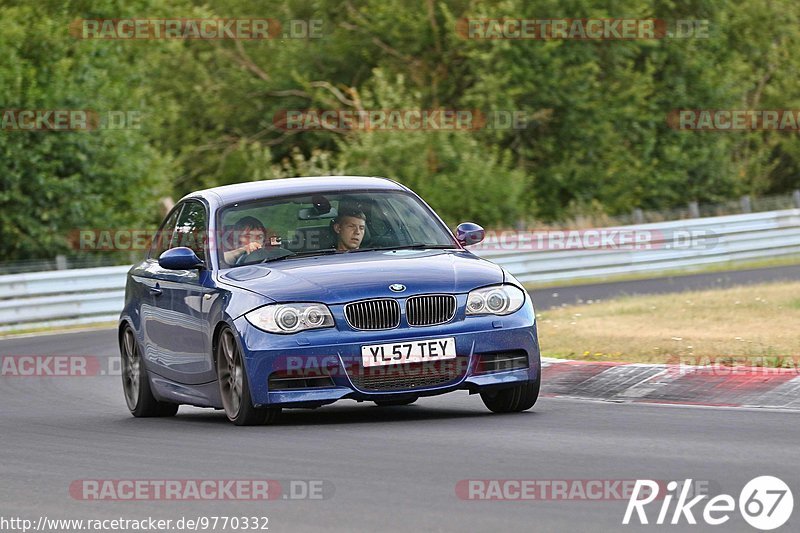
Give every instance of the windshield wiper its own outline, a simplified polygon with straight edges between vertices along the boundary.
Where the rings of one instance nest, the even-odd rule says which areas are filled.
[[[352,250],[348,253],[372,251],[392,250],[411,249],[457,249],[455,246],[438,244],[418,243],[411,243],[411,244],[381,247],[367,248]]]
[[[339,252],[335,249],[331,248],[330,249],[312,250],[297,252],[293,252],[289,254],[277,257],[264,259],[261,263],[268,263],[281,260],[300,257],[306,257],[328,255]]]

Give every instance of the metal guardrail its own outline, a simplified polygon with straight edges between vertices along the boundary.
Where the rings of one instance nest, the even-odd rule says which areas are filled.
[[[524,283],[565,281],[622,274],[686,269],[724,262],[800,254],[800,208],[778,211],[596,229],[605,233],[621,232],[647,236],[647,248],[613,247],[556,249],[536,245],[530,237],[537,237],[541,232],[515,232],[498,234],[490,231],[486,241],[471,248],[476,254],[500,264]],[[128,266],[96,268],[30,273],[0,276],[0,331],[112,321],[116,320],[122,307]]]
[[[780,211],[685,220],[601,229],[607,232],[618,231],[648,236],[649,249],[632,249],[624,247],[608,248],[538,249],[531,251],[522,238],[501,239],[493,245],[490,239],[472,248],[476,254],[500,264],[523,283],[542,283],[611,276],[620,274],[680,270],[726,262],[767,258],[800,253],[800,208]]]
[[[37,272],[0,276],[0,332],[9,330],[113,321],[117,320],[123,304],[126,275],[131,266],[117,266],[96,268]]]

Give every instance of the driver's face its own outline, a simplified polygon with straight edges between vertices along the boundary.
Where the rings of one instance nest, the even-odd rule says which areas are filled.
[[[239,245],[244,246],[251,243],[251,242],[255,242],[263,244],[265,237],[264,232],[259,228],[251,228],[247,227],[249,228],[245,228],[239,232]]]
[[[334,225],[334,230],[338,235],[338,250],[353,250],[358,249],[363,239],[365,230],[365,221],[359,218],[346,216],[341,221]]]

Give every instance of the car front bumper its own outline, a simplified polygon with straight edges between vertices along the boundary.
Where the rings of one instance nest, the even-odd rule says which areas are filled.
[[[463,310],[448,324],[425,327],[405,327],[376,331],[360,331],[344,328],[328,328],[287,335],[270,334],[256,328],[242,316],[234,321],[244,357],[253,402],[256,406],[277,405],[288,407],[312,407],[331,403],[340,399],[377,400],[436,395],[460,389],[476,392],[488,388],[500,388],[538,379],[540,371],[539,348],[533,308],[528,301],[519,311],[506,316],[463,316]],[[440,338],[453,337],[456,342],[456,358],[423,365],[404,364],[361,369],[361,346],[369,344],[381,344]],[[502,354],[507,353],[524,354],[526,361],[524,367],[497,371],[486,371],[481,359],[484,354]],[[325,376],[310,387],[283,389],[269,383],[277,374],[293,376]],[[391,390],[368,388],[359,377],[366,372],[385,372],[398,378]],[[452,379],[422,379],[445,370]]]

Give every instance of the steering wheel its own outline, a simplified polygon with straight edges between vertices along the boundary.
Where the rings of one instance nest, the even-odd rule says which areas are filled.
[[[270,246],[261,248],[243,256],[243,258],[240,263],[238,259],[236,263],[237,265],[253,264],[288,256],[295,255],[295,253],[289,250],[276,246]]]

